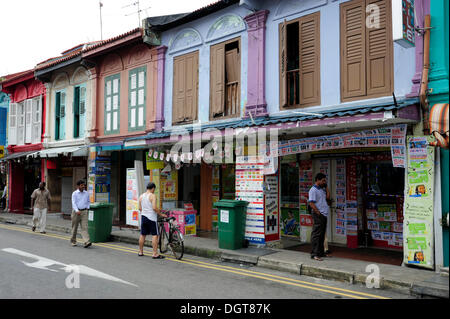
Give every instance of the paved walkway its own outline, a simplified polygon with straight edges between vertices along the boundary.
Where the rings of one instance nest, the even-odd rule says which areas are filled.
[[[334,257],[326,258],[322,261],[311,260],[309,253],[282,249],[249,247],[236,250],[227,250],[218,248],[218,239],[205,238],[192,236],[185,236],[185,253],[205,257],[240,263],[245,263],[267,268],[308,276],[365,285],[369,275],[374,274],[373,265],[378,266],[380,277],[380,289],[392,289],[407,294],[445,298],[449,298],[449,285],[448,270],[440,274],[428,270],[384,264],[372,264],[366,261]],[[111,241],[118,241],[138,245],[139,231],[132,229],[113,226],[111,237]],[[70,233],[71,229],[71,221],[63,218],[61,214],[51,213],[47,215],[47,231]],[[8,223],[31,226],[32,215],[4,213],[0,212],[0,223]],[[151,241],[146,241],[146,246],[151,246]]]

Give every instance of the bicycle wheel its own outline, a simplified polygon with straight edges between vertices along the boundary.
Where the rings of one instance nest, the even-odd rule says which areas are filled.
[[[178,229],[174,228],[173,227],[170,231],[170,236],[169,240],[170,245],[169,245],[175,258],[179,260],[183,257],[184,251],[184,243],[182,235]]]
[[[160,228],[159,247],[161,253],[166,253],[168,249],[169,243],[169,237],[163,225],[160,225],[159,228]]]

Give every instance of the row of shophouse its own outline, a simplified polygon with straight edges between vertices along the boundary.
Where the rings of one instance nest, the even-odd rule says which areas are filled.
[[[0,83],[0,141],[4,146],[4,156],[1,160],[2,182],[7,184],[7,210],[20,213],[30,208],[30,194],[44,180],[52,195],[52,211],[71,213],[70,196],[78,179],[87,179],[93,201],[114,202],[114,221],[119,224],[133,224],[128,201],[135,195],[128,181],[127,169],[136,167],[136,161],[143,163],[142,174],[159,183],[161,207],[174,208],[181,202],[191,202],[197,211],[197,228],[206,231],[217,231],[218,215],[212,204],[222,198],[248,200],[246,238],[254,245],[276,245],[282,236],[289,236],[305,242],[309,241],[313,221],[305,203],[316,172],[325,172],[334,201],[327,232],[329,242],[352,248],[367,246],[403,251],[405,263],[436,269],[448,265],[448,145],[448,13],[448,2],[444,0],[397,1],[393,0],[293,0],[271,1],[230,0],[219,1],[190,13],[146,18],[141,27],[107,40],[81,44],[37,65],[31,70],[2,77]],[[238,134],[249,138],[258,131],[258,147],[240,147],[235,139]],[[192,142],[174,154],[173,149],[184,137]],[[261,135],[265,138],[265,156],[255,157],[262,148]],[[231,161],[207,161],[209,154]],[[431,17],[431,30],[425,25],[426,15]],[[428,74],[426,81],[421,80],[425,69]],[[245,163],[250,157],[255,163]]]

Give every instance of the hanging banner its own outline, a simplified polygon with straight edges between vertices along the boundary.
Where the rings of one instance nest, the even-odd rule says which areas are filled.
[[[404,234],[403,238],[404,242],[404,263],[432,269],[434,268],[434,224],[433,219],[434,175],[434,160],[435,152],[434,148],[427,145],[432,141],[432,137],[424,137],[408,137],[407,167],[406,176],[403,226]]]
[[[294,139],[287,141],[280,141],[277,143],[269,143],[268,147],[270,151],[271,156],[283,156],[293,154],[312,152],[319,151],[339,149],[358,148],[364,148],[400,146],[405,144],[406,125],[403,124],[394,126],[356,132],[345,133],[323,136],[298,139]],[[393,132],[395,133],[393,138]]]

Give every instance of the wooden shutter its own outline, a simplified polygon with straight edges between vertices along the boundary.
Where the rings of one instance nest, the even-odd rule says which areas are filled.
[[[60,130],[59,135],[60,139],[65,139],[65,124],[66,106],[66,96],[65,92],[61,92],[60,101]]]
[[[55,102],[55,140],[59,140],[60,138],[60,121],[61,123],[60,114],[60,107],[61,101],[60,103],[61,93],[59,92],[56,93]]]
[[[366,69],[365,54],[366,50],[365,45],[366,41],[365,22],[366,15],[365,10],[365,0],[356,0],[341,4],[340,11],[340,16],[341,22],[340,26],[341,56],[341,95],[342,99],[346,99],[354,97],[366,96]]]
[[[186,56],[181,56],[179,57],[175,57],[173,65],[174,69],[173,86],[173,111],[172,120],[173,124],[183,122],[184,118],[185,93],[186,83]]]
[[[33,101],[32,99],[28,99],[25,102],[25,143],[31,143],[32,141],[32,117],[33,111],[32,113],[33,107]]]
[[[79,137],[80,111],[80,87],[75,87],[74,90],[74,95],[73,110],[74,116],[73,133],[73,137],[75,138]]]
[[[79,109],[80,116],[79,117],[79,137],[84,137],[85,128],[86,114],[86,88],[83,84],[83,86],[80,86]]]
[[[198,94],[198,52],[188,55],[186,58],[186,81],[185,92],[186,96],[185,100],[186,106],[185,105],[184,121],[192,121],[197,119],[197,104]]]
[[[32,143],[40,143],[41,141],[41,121],[42,113],[41,109],[42,107],[41,96],[37,97],[32,100],[33,105],[32,118]]]
[[[379,10],[379,28],[375,26],[371,27],[370,23],[366,28],[366,41],[367,85],[367,95],[373,95],[385,93],[390,94],[392,91],[392,75],[393,65],[392,52],[393,48],[391,26],[391,4],[389,0],[366,0],[366,6],[375,5]],[[372,12],[367,12],[368,17]]]
[[[18,104],[16,103],[11,103],[9,109],[9,123],[8,144],[11,145],[16,145],[17,143],[17,118]]]
[[[17,110],[18,123],[17,128],[18,126],[17,133],[17,144],[22,146],[25,142],[25,114],[26,112],[25,101],[22,102],[18,103],[18,112]]]
[[[299,70],[300,92],[300,106],[307,106],[320,104],[320,13],[318,12],[304,17],[299,20]]]
[[[210,47],[210,54],[210,115],[211,119],[224,114],[225,98],[225,43],[220,43]]]
[[[283,23],[279,24],[279,79],[280,109],[287,106],[287,24],[285,20]]]

